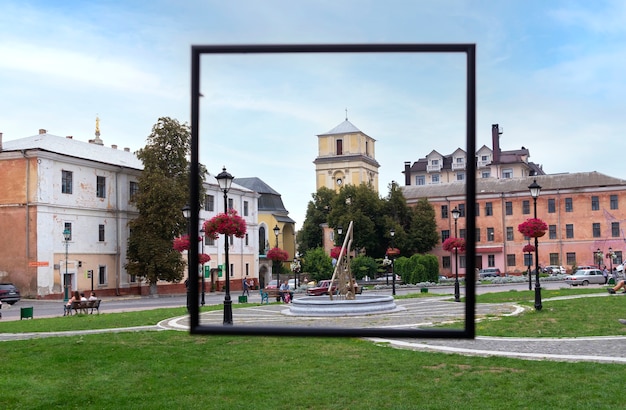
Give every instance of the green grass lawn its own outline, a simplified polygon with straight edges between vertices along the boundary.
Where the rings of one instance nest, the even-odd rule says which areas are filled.
[[[2,361],[0,407],[8,409],[79,409],[88,407],[100,409],[376,409],[388,408],[399,409],[550,409],[554,408],[583,409],[623,408],[623,398],[615,389],[626,375],[626,367],[618,364],[575,363],[475,357],[397,349],[358,339],[192,336],[187,333],[169,330],[59,337],[4,342],[0,345]],[[489,320],[478,324],[479,335],[506,333],[510,336],[597,335],[623,335],[626,328],[614,319],[618,316],[626,317],[626,297],[592,297],[558,301],[545,301],[542,312],[528,311],[518,317]],[[163,319],[184,314],[184,308],[66,317],[0,323],[0,333],[53,330],[152,325]],[[479,298],[479,302],[516,301],[532,306],[532,292],[507,292]],[[584,388],[572,388],[573,383],[584,383]],[[576,312],[593,312],[583,316]],[[544,299],[551,297],[546,290]]]

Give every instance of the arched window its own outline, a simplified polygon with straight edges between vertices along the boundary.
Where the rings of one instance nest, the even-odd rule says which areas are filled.
[[[261,226],[259,229],[259,255],[265,255],[266,253],[265,244],[266,246],[266,241],[265,237],[266,237],[265,231],[265,227]]]

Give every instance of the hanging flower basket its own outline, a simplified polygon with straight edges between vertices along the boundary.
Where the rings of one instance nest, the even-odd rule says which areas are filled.
[[[183,236],[175,238],[173,241],[173,249],[179,252],[182,252],[190,249],[190,242],[189,235],[183,235]],[[203,239],[200,237],[198,237],[198,241],[200,241]]]
[[[213,239],[217,239],[219,234],[232,235],[239,238],[243,238],[245,236],[247,229],[245,220],[237,214],[237,213],[234,209],[230,209],[227,213],[222,213],[218,214],[203,224],[203,228],[205,232],[205,235]]]
[[[341,251],[341,247],[335,246],[330,251],[330,257],[333,259],[338,259]]]
[[[536,218],[529,218],[524,222],[518,225],[518,231],[526,237],[531,237],[535,238],[539,237],[544,236],[548,228],[546,223],[540,219]]]
[[[289,259],[289,255],[288,255],[287,251],[284,250],[276,247],[271,249],[267,252],[266,258],[271,260],[274,261],[285,261]]]
[[[450,237],[443,242],[442,246],[445,251],[453,252],[456,248],[457,251],[462,253],[465,252],[465,245],[466,247],[465,239],[461,238],[458,238]]]
[[[210,256],[207,254],[203,253],[198,255],[198,260],[200,265],[203,265],[207,263],[211,260]]]
[[[397,248],[388,248],[386,252],[386,255],[389,256],[396,256],[400,254],[400,250]]]
[[[535,252],[535,248],[534,245],[528,244],[523,247],[523,252],[528,253],[530,253]]]

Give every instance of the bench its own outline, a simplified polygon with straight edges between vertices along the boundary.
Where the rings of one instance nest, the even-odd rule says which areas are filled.
[[[78,314],[80,309],[80,313],[87,314],[88,309],[90,312],[90,314],[93,314],[93,310],[95,309],[99,315],[99,308],[101,300],[97,299],[98,300],[86,301],[76,301],[72,302],[71,306],[70,306],[68,314],[71,315],[73,310],[74,314]]]
[[[261,290],[262,303],[264,302],[263,301],[267,299],[268,304],[269,302],[269,298],[275,298],[276,302],[280,302],[282,299],[282,293],[280,289],[274,288],[266,288]],[[291,301],[293,298],[293,290],[292,292],[291,290],[287,292],[290,293]]]

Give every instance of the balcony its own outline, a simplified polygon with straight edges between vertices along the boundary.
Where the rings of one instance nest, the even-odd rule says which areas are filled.
[[[440,172],[442,168],[442,165],[438,164],[433,164],[435,165],[427,165],[427,172]]]
[[[479,160],[478,162],[477,160],[477,166],[479,169],[482,168],[487,168],[491,162],[490,160],[483,161]]]
[[[462,163],[453,163],[452,166],[452,170],[464,170],[466,168],[466,164],[464,162]]]

